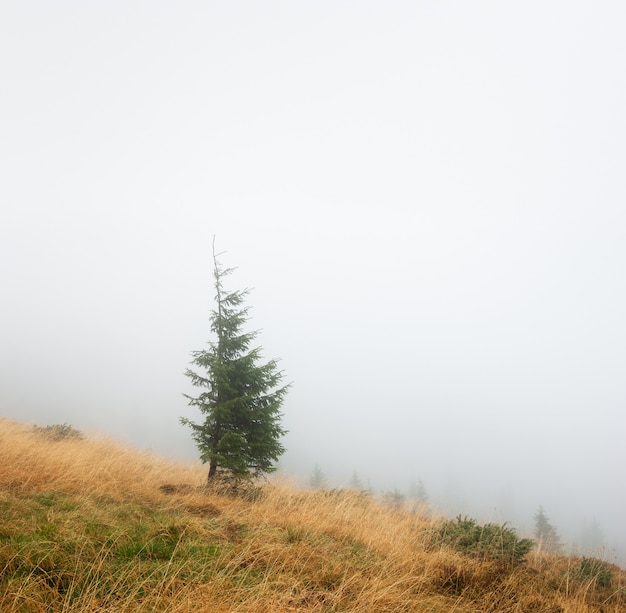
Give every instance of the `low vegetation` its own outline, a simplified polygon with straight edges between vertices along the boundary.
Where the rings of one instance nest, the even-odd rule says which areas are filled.
[[[184,465],[124,447],[112,441],[73,436],[44,437],[41,430],[0,419],[0,610],[4,612],[192,612],[342,611],[350,612],[413,611],[450,612],[617,612],[626,610],[626,572],[604,561],[530,552],[528,543],[505,526],[484,525],[464,517],[449,521],[409,512],[364,493],[352,491],[301,491],[287,484],[273,482],[242,489],[206,487],[206,470],[200,465]]]
[[[63,424],[56,424],[45,426],[33,426],[33,432],[44,438],[51,440],[58,441],[69,438],[76,439],[83,439],[83,434],[72,426],[66,423]]]
[[[500,561],[511,566],[521,563],[534,546],[534,542],[530,539],[519,538],[514,529],[501,525],[489,523],[480,526],[476,520],[458,515],[457,519],[443,522],[438,531],[438,542],[462,553],[485,560],[491,559]]]

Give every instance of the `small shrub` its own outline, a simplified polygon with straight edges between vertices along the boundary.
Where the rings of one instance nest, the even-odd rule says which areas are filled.
[[[609,565],[606,563],[594,558],[583,557],[575,573],[576,578],[583,581],[589,580],[594,581],[600,586],[604,587],[608,587],[611,585],[612,575],[612,571]]]
[[[480,558],[487,558],[500,560],[512,563],[521,563],[528,552],[533,548],[534,542],[530,539],[523,539],[518,537],[514,529],[508,528],[506,523],[502,525],[490,523],[481,526],[473,519],[459,515],[455,520],[446,521],[439,529],[436,535],[437,544],[446,545],[461,553]]]
[[[81,431],[66,423],[62,424],[56,424],[43,427],[39,426],[34,426],[33,431],[38,435],[49,440],[58,441],[69,439],[78,440],[85,438]]]

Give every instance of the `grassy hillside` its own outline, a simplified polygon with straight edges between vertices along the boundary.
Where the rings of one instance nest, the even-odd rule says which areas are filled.
[[[205,468],[175,463],[107,441],[64,437],[57,441],[46,431],[0,419],[0,612],[86,611],[102,613],[148,611],[187,612],[191,611],[222,612],[352,611],[361,613],[386,611],[609,612],[626,611],[626,577],[623,571],[609,564],[583,563],[577,558],[528,554],[521,564],[509,564],[500,559],[457,553],[437,539],[442,521],[389,508],[366,495],[354,492],[304,492],[285,485],[264,485],[256,496],[221,494],[204,490]]]

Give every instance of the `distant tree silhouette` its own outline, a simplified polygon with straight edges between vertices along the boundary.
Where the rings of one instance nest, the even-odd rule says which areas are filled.
[[[363,484],[357,472],[355,470],[353,473],[349,484],[350,488],[359,491],[361,491],[365,489]]]
[[[590,521],[585,521],[583,524],[581,546],[582,550],[587,554],[596,553],[605,546],[605,537],[603,532],[598,523],[595,517]]]
[[[409,498],[415,500],[419,503],[427,503],[429,498],[427,491],[424,484],[421,479],[416,482],[413,479],[409,490]]]
[[[559,535],[554,527],[550,522],[541,504],[534,516],[535,524],[534,534],[537,545],[537,549],[552,553],[559,553],[563,550]]]
[[[327,479],[324,473],[320,467],[316,464],[312,475],[309,480],[309,485],[314,489],[326,489],[327,485]]]
[[[396,488],[392,491],[385,492],[384,498],[387,504],[391,507],[395,509],[399,509],[403,508],[405,502],[406,496],[401,491]]]

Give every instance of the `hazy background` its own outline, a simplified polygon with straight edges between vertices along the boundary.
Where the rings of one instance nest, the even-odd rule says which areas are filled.
[[[193,391],[183,374],[193,352],[210,340],[209,313],[213,305],[211,242],[214,234],[225,265],[239,267],[228,287],[251,287],[252,322],[267,358],[279,357],[293,388],[284,405],[287,451],[280,468],[306,482],[317,463],[333,485],[347,484],[354,470],[373,490],[406,490],[421,478],[434,505],[487,520],[504,517],[527,532],[539,504],[565,540],[580,542],[582,525],[596,520],[609,547],[626,565],[626,321],[626,5],[620,1],[414,2],[70,2],[4,1],[0,5],[0,415],[41,424],[69,423],[175,457],[194,459],[198,453],[178,417],[198,418],[181,394]]]

